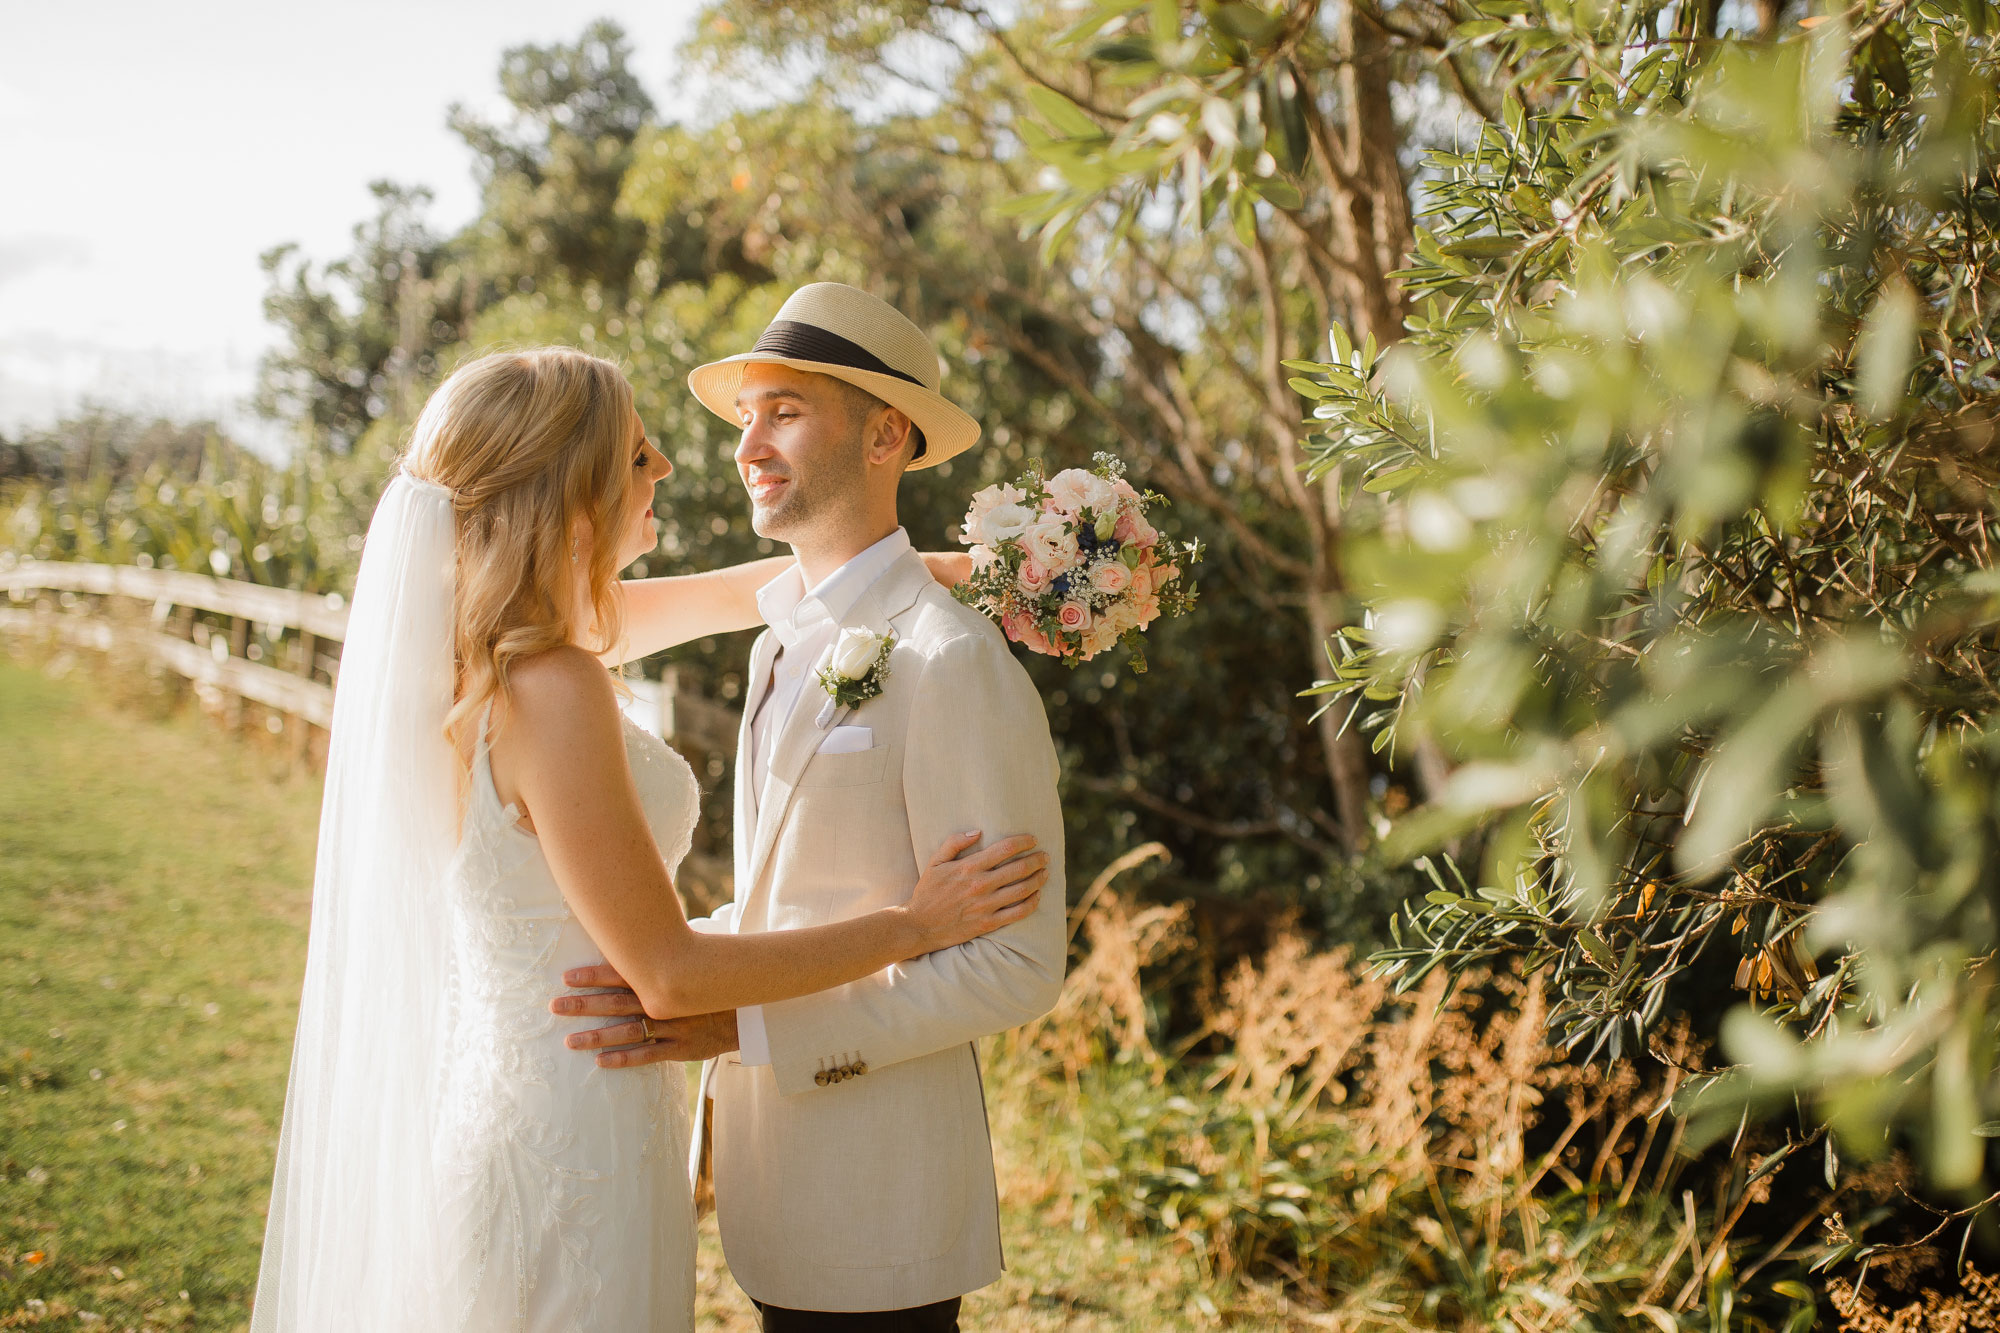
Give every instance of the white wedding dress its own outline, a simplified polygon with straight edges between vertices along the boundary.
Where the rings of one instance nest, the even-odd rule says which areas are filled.
[[[537,839],[518,823],[518,810],[497,800],[483,722],[457,852],[449,873],[453,971],[447,1066],[434,1148],[443,1213],[438,1220],[444,1312],[452,1329],[492,1333],[676,1333],[693,1328],[694,1217],[687,1171],[690,1110],[682,1068],[673,1062],[612,1071],[562,1044],[567,1033],[601,1025],[602,1019],[562,1019],[548,1012],[566,969],[604,960],[564,900]],[[647,822],[671,872],[689,850],[701,793],[689,765],[670,747],[627,720],[624,724],[626,750]]]

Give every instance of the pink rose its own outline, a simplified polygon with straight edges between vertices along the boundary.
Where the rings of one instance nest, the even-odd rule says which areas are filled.
[[[1090,580],[1092,588],[1098,592],[1115,595],[1126,591],[1132,584],[1132,572],[1118,559],[1101,560],[1091,567]]]
[[[1123,477],[1113,480],[1112,485],[1113,491],[1120,500],[1136,504],[1141,501],[1140,493]]]
[[[1132,572],[1131,589],[1137,594],[1143,596],[1154,592],[1154,568],[1150,562],[1142,561]]]
[[[1083,635],[1083,657],[1089,659],[1116,646],[1119,638],[1119,631],[1107,625],[1100,624]]]
[[[1138,599],[1134,604],[1137,620],[1137,627],[1142,629],[1150,625],[1160,614],[1160,605],[1156,595],[1148,593]]]
[[[1131,509],[1120,513],[1114,528],[1113,537],[1123,544],[1150,546],[1157,540],[1158,533],[1143,516]]]
[[[1011,613],[1002,618],[1002,627],[1008,638],[1038,652],[1046,652],[1046,638],[1028,615],[1021,613]]]
[[[1092,617],[1088,608],[1082,602],[1071,600],[1063,603],[1058,613],[1058,620],[1064,631],[1081,632],[1089,628],[1092,622]]]
[[[1180,578],[1181,571],[1177,565],[1167,564],[1156,567],[1153,574],[1153,585],[1157,589]]]
[[[1024,560],[1017,570],[1016,578],[1020,588],[1032,594],[1039,594],[1047,588],[1053,577],[1046,568],[1038,559],[1031,557]]]

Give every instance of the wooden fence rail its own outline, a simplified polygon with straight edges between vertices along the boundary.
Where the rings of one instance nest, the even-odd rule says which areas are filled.
[[[0,589],[9,593],[55,591],[126,597],[172,606],[188,607],[268,624],[287,626],[335,641],[343,640],[349,612],[339,594],[319,595],[185,572],[125,566],[63,562],[25,562],[0,571]]]
[[[345,634],[348,613],[342,599],[176,571],[68,562],[27,562],[0,569],[0,588],[7,596],[0,613],[0,630],[52,637],[70,644],[145,657],[225,697],[251,700],[322,729],[330,725],[337,656],[321,649],[338,647]],[[288,662],[289,670],[264,662],[265,657]],[[221,618],[222,624],[211,624],[197,613]]]
[[[140,654],[206,688],[253,701],[323,729],[330,726],[339,647],[344,640],[349,611],[339,594],[317,595],[186,572],[70,562],[24,562],[0,569],[0,631],[51,637],[78,646]],[[671,667],[662,681],[631,680],[633,719],[678,745],[726,756],[734,751],[736,712],[684,687]],[[145,614],[118,614],[121,603],[137,603]],[[226,624],[209,624],[196,613],[222,618]]]

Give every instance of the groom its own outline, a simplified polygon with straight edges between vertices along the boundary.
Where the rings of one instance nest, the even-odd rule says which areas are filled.
[[[940,589],[896,519],[901,474],[941,463],[978,442],[979,425],[939,393],[939,356],[927,335],[883,301],[845,284],[817,283],[795,292],[751,352],[695,369],[689,383],[699,401],[743,429],[735,454],[759,534],[790,544],[797,563],[758,594],[767,629],[752,650],[735,782],[735,900],[696,927],[716,931],[773,931],[850,917],[907,899],[928,860],[953,833],[980,831],[988,842],[1027,832],[1051,855],[1050,879],[1032,916],[966,944],[900,964],[851,985],[788,1002],[650,1025],[653,1041],[598,1057],[607,1065],[707,1058],[701,1112],[711,1132],[718,1221],[727,1262],[771,1333],[811,1330],[955,1330],[961,1294],[995,1281],[1003,1270],[996,1191],[975,1041],[1046,1013],[1059,994],[1067,945],[1057,762],[1040,700],[996,627]],[[844,628],[892,638],[878,696],[846,708],[832,700],[815,671]],[[617,1016],[641,1012],[628,993],[559,999],[558,1013]],[[571,1038],[573,1045],[606,1048],[642,1041],[640,1024],[624,1021]],[[570,975],[573,986],[622,986],[607,968]]]

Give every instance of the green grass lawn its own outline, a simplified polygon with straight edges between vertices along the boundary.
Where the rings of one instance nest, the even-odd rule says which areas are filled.
[[[247,1322],[301,970],[319,785],[195,716],[161,718],[97,697],[94,679],[57,680],[0,658],[0,1321],[44,1301],[51,1324],[74,1325],[70,1311],[100,1314],[111,1328],[231,1329]]]
[[[61,680],[0,654],[0,1327],[231,1330],[247,1326],[302,969],[320,784],[271,746],[229,735],[212,721],[130,689],[111,699],[105,675],[79,668]],[[966,1302],[965,1328],[1084,1333],[1185,1328],[1194,1294],[1176,1257],[1143,1241],[1078,1233],[1008,1205],[1009,1275]],[[721,1262],[710,1218],[703,1227],[700,1306],[705,1330],[753,1330],[755,1322]],[[1038,1149],[1030,1132],[999,1144],[1003,1182],[1032,1164]],[[1273,1326],[1238,1309],[1235,1328]]]

